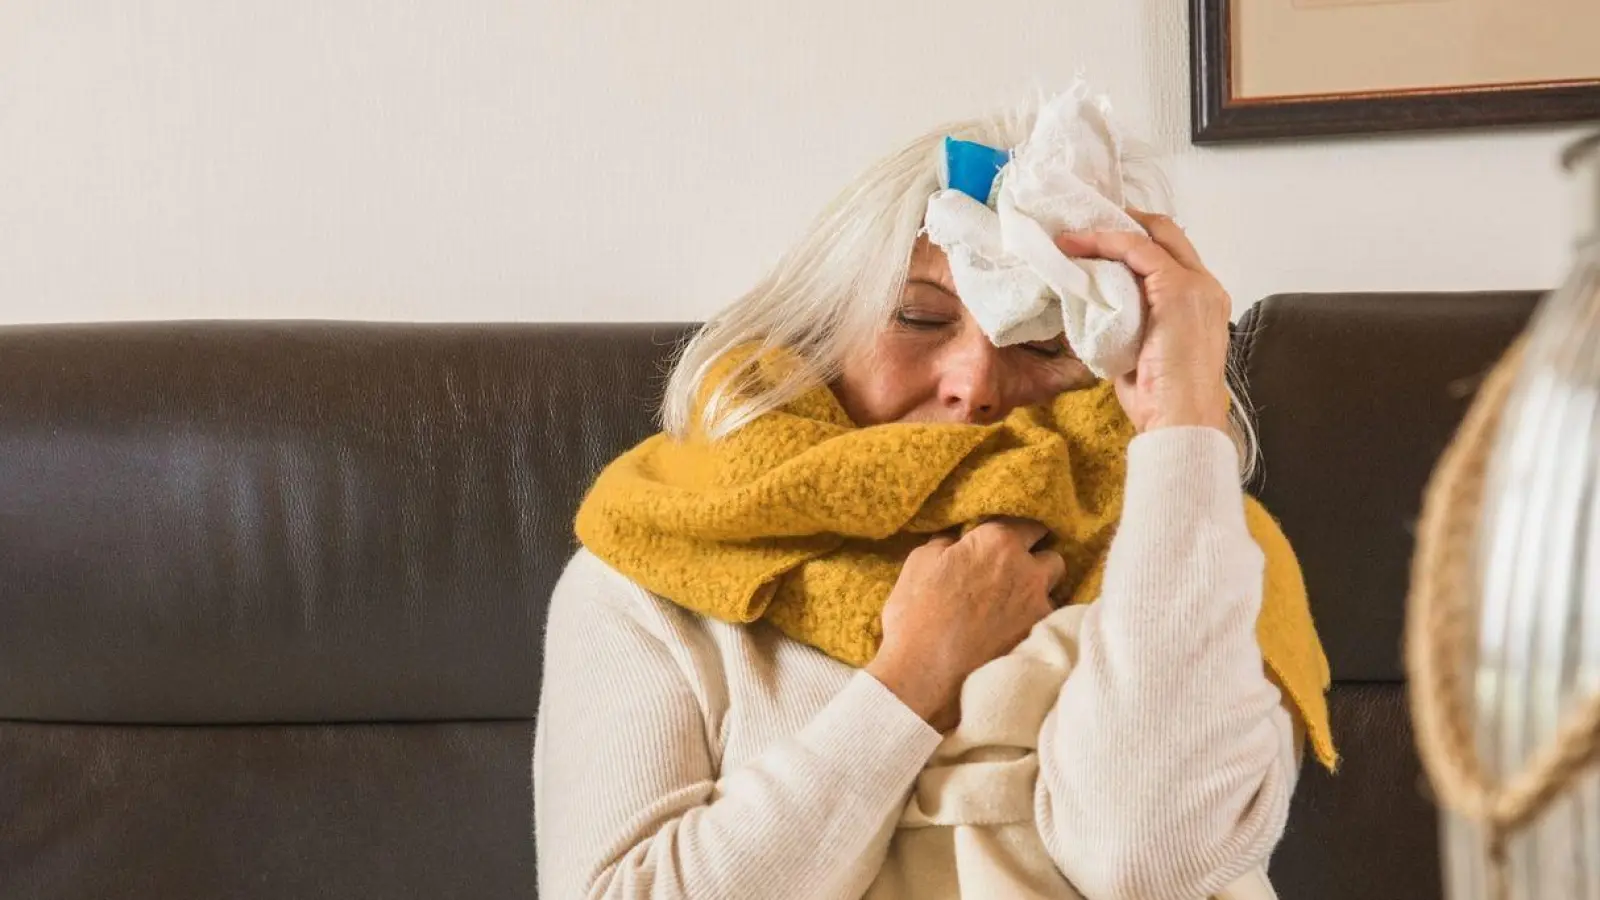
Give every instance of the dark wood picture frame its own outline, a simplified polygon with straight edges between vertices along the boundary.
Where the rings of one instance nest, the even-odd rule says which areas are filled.
[[[1427,92],[1363,93],[1340,97],[1235,101],[1232,92],[1231,0],[1190,0],[1191,136],[1196,145],[1287,138],[1600,120],[1600,84],[1560,84],[1478,88],[1445,88]]]

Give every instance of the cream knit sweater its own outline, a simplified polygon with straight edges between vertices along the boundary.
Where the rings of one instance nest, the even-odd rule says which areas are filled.
[[[576,554],[552,595],[533,770],[541,898],[761,898],[765,900],[1001,898],[1171,900],[1271,898],[1263,867],[1283,829],[1297,771],[1299,735],[1265,671],[1253,631],[1262,589],[1262,558],[1245,525],[1232,443],[1214,428],[1172,428],[1146,433],[1130,444],[1125,506],[1098,602],[1049,615],[1014,653],[973,673],[962,692],[962,726],[942,737],[874,679],[762,625],[734,626],[700,617],[640,589],[585,551]]]

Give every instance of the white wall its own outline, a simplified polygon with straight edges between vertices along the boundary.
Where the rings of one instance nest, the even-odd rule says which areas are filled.
[[[1576,213],[1555,152],[1573,130],[1381,139],[1201,150],[1188,146],[1186,4],[1178,0],[818,0],[803,3],[715,0],[10,0],[0,5],[0,322],[202,317],[315,317],[471,320],[699,319],[737,295],[856,170],[900,141],[938,122],[986,110],[1035,88],[1061,85],[1080,69],[1112,94],[1125,120],[1167,152],[1183,221],[1242,305],[1272,291],[1510,288],[1552,285],[1565,267]]]

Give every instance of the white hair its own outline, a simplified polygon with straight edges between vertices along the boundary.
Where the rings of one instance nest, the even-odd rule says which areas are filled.
[[[934,129],[872,165],[830,202],[800,239],[753,289],[716,315],[681,349],[668,382],[662,408],[663,429],[680,440],[696,430],[711,439],[720,438],[815,387],[835,381],[845,361],[866,346],[890,322],[900,300],[912,252],[921,231],[928,198],[939,189],[939,150],[946,136],[1008,149],[1021,145],[1031,132],[1041,101],[1037,99],[1005,114],[960,122]],[[1170,189],[1147,146],[1124,137],[1121,149],[1127,203],[1154,212],[1170,212]],[[1247,481],[1254,473],[1258,456],[1256,436],[1238,366],[1230,353],[1228,376],[1230,434],[1239,450],[1241,477]],[[798,362],[778,383],[758,387],[752,367],[763,352],[751,354],[711,384],[713,373],[732,350],[748,345],[763,351],[785,349]]]

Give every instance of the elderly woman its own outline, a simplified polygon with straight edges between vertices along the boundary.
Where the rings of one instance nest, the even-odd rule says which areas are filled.
[[[541,895],[548,898],[1134,898],[1273,897],[1263,867],[1283,831],[1305,738],[1326,765],[1335,761],[1322,697],[1328,675],[1292,554],[1272,521],[1239,487],[1255,451],[1228,363],[1230,299],[1172,220],[1128,209],[1126,226],[1051,234],[1049,261],[1018,232],[1074,221],[1058,198],[1116,203],[1151,201],[1147,169],[1080,93],[1041,112],[941,129],[880,162],[844,191],[761,284],[707,324],[680,354],[664,403],[665,430],[605,470],[578,515],[582,544],[551,598],[534,770]],[[1030,325],[999,301],[1034,295],[1048,301]],[[1046,113],[1070,140],[1041,157]],[[938,208],[972,216],[967,234],[932,221]],[[1114,302],[1119,276],[1133,293],[1125,309]]]

